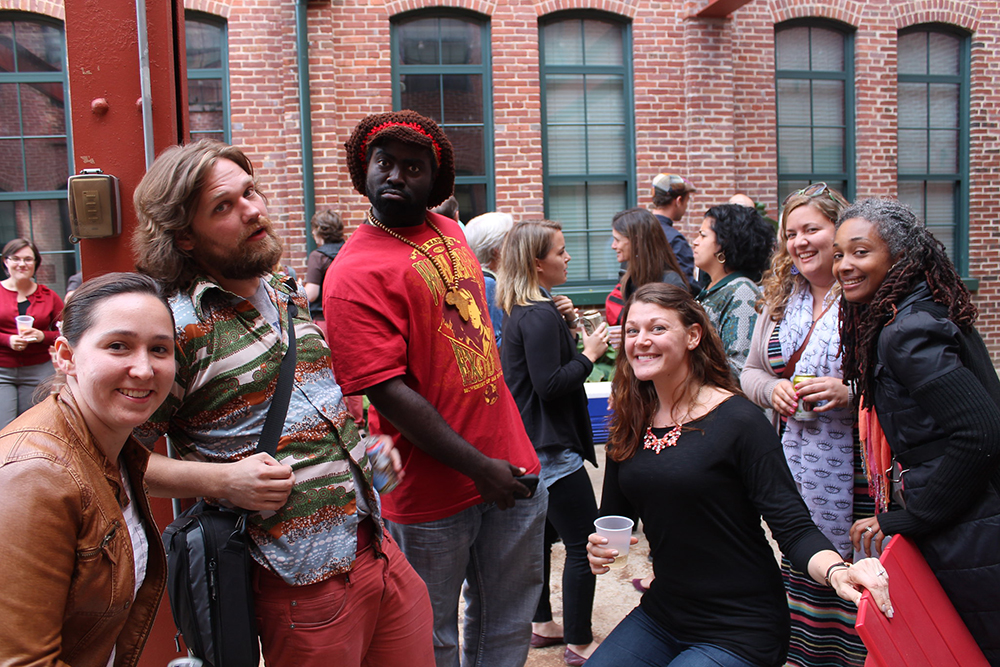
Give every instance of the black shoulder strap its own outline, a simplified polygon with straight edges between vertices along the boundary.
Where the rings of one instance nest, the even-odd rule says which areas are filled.
[[[278,379],[270,408],[257,445],[257,450],[266,452],[274,457],[289,404],[291,392],[294,382],[294,371],[296,363],[296,338],[294,328],[294,319],[297,314],[297,306],[290,300],[287,307],[289,343],[287,351],[281,363]]]

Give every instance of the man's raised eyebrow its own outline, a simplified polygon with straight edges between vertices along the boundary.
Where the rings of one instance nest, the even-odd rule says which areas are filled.
[[[228,185],[219,185],[209,191],[209,197],[208,202],[213,203],[229,195],[232,191]],[[255,184],[252,177],[244,172],[246,178],[242,182],[242,188],[241,192],[246,190],[248,187],[256,185]]]

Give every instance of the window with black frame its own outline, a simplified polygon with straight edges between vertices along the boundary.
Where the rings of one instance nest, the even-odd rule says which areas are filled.
[[[811,20],[799,20],[777,25],[775,37],[778,178],[778,201],[783,201],[790,193],[816,182],[825,182],[850,199],[854,196],[854,106],[853,35],[836,24]]]
[[[969,37],[946,27],[921,26],[901,32],[898,38],[897,186],[899,199],[913,208],[929,229],[946,247],[955,265],[963,275],[967,273],[969,113]]]
[[[449,11],[421,12],[396,19],[392,25],[393,108],[397,110],[409,109],[431,118],[440,125],[454,146],[456,162],[455,196],[459,204],[460,217],[464,221],[494,208],[495,202],[493,158],[493,128],[490,65],[490,37],[488,21],[475,13]]]
[[[590,12],[562,14],[544,18],[540,23],[540,65],[545,216],[561,223],[570,256],[568,282],[559,291],[586,297],[595,296],[593,303],[600,302],[617,281],[619,266],[610,247],[613,214],[636,204],[634,119],[632,97],[631,46],[630,25],[609,15]]]

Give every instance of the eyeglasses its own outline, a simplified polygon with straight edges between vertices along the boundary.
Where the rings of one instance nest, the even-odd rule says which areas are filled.
[[[806,187],[795,191],[789,194],[782,202],[782,207],[793,197],[801,195],[806,197],[811,198],[827,193],[833,199],[829,186],[824,182],[820,182],[809,185]]]
[[[11,264],[15,264],[32,265],[35,263],[35,259],[32,257],[28,257],[24,258],[20,257],[11,256],[7,257],[7,261]]]

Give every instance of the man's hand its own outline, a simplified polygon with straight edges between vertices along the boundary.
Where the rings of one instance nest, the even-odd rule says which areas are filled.
[[[234,463],[222,464],[227,467],[225,486],[226,492],[222,497],[238,507],[256,511],[269,510],[276,511],[286,503],[295,481],[294,473],[290,467],[280,463],[267,453],[261,452]]]
[[[530,492],[524,485],[517,481],[517,477],[525,474],[525,469],[517,467],[502,459],[488,459],[482,470],[472,478],[477,490],[480,494],[484,503],[495,503],[499,509],[504,510],[514,506],[515,502],[514,493],[520,493],[524,497],[528,496]]]

